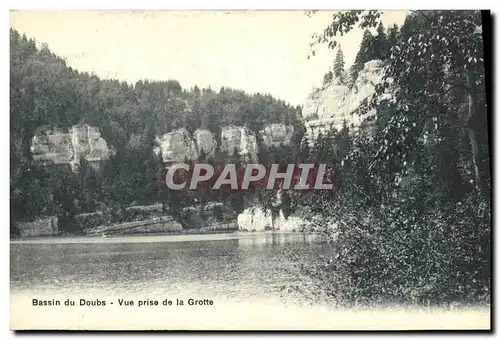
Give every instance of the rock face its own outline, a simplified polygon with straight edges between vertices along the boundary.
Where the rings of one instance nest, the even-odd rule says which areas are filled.
[[[198,153],[201,154],[203,150],[203,152],[208,158],[214,158],[217,147],[217,142],[214,136],[210,130],[197,129],[194,133],[194,138],[196,145],[198,148]]]
[[[293,214],[285,218],[282,211],[280,211],[279,216],[276,218],[275,223],[276,229],[283,231],[290,231],[297,232],[302,231],[310,225],[310,222],[297,214]]]
[[[338,80],[334,79],[330,84],[312,94],[309,99],[305,104],[301,115],[305,118],[306,132],[305,138],[311,143],[316,139],[320,132],[324,133],[334,128],[338,130],[342,128],[344,121],[346,121],[350,129],[355,130],[360,127],[364,119],[356,115],[351,115],[361,104],[366,99],[372,96],[375,92],[375,86],[381,83],[384,75],[383,62],[379,60],[372,60],[365,64],[363,70],[360,71],[353,87],[350,90],[346,85],[340,84]]]
[[[261,138],[264,144],[269,147],[270,146],[279,147],[283,145],[289,145],[293,136],[294,132],[294,128],[292,125],[278,124],[270,124],[260,131]]]
[[[198,150],[195,142],[189,132],[185,129],[178,129],[165,134],[158,140],[160,146],[160,150],[163,161],[166,163],[182,162],[186,159],[191,160],[198,158]]]
[[[365,63],[363,70],[360,71],[356,80],[353,90],[348,98],[348,104],[349,112],[352,112],[359,107],[363,100],[372,96],[375,92],[375,86],[382,83],[383,77],[384,75],[383,62],[379,60],[373,60]]]
[[[327,85],[322,89],[312,94],[309,102],[305,107],[302,114],[304,118],[310,117],[320,119],[331,119],[333,118],[341,124],[346,115],[348,110],[347,99],[350,91],[347,86],[337,83],[335,78],[333,82]]]
[[[161,154],[163,162],[167,164],[182,162],[185,160],[197,160],[203,152],[209,158],[213,158],[217,151],[224,153],[229,157],[233,155],[235,151],[245,159],[252,160],[257,158],[258,149],[256,139],[254,135],[243,127],[231,126],[221,128],[221,140],[217,141],[213,133],[208,130],[198,129],[192,135],[185,129],[180,129],[164,134],[161,138],[157,138],[160,147],[155,151]]]
[[[272,218],[270,214],[265,212],[262,208],[258,207],[246,208],[242,213],[237,216],[238,229],[242,231],[259,231],[270,230],[274,229],[273,224]]]
[[[298,232],[303,230],[310,226],[310,221],[302,216],[301,212],[297,212],[291,215],[286,219],[281,210],[279,214],[273,221],[273,219],[270,212],[265,212],[259,207],[253,207],[244,210],[237,218],[238,228],[241,231],[258,231],[273,230]]]
[[[183,231],[182,225],[169,216],[163,216],[139,221],[119,223],[109,225],[99,226],[85,231],[87,235],[121,235],[126,234],[155,233],[164,233],[179,232]]]
[[[222,128],[221,135],[220,147],[220,151],[227,154],[228,156],[232,156],[236,150],[245,160],[250,161],[256,160],[258,151],[257,141],[255,135],[250,131],[242,127],[236,126],[228,126]]]
[[[208,130],[198,129],[191,135],[186,129],[182,128],[165,134],[161,138],[157,138],[159,147],[156,151],[157,153],[161,153],[162,158],[165,163],[183,162],[185,159],[190,160],[198,159],[203,152],[208,158],[214,158],[217,147],[217,143],[213,134]]]
[[[82,157],[86,159],[94,169],[98,169],[102,161],[108,159],[112,152],[108,147],[107,143],[101,136],[99,128],[85,125],[75,125],[67,132],[58,129],[48,128],[38,133],[33,137],[31,145],[31,151],[33,155],[33,159],[44,162],[58,164],[70,164],[74,170],[80,163]]]
[[[19,229],[20,236],[23,237],[53,236],[58,234],[58,220],[56,216],[38,219],[32,222],[19,222],[15,224]]]
[[[259,150],[256,135],[246,128],[238,126],[226,126],[221,129],[221,139],[217,141],[214,135],[210,130],[198,129],[192,134],[183,128],[172,131],[156,138],[158,146],[155,150],[156,155],[160,155],[164,163],[169,164],[197,159],[203,154],[210,159],[214,158],[218,150],[228,157],[233,156],[235,149],[241,157],[243,161],[252,162],[258,161],[257,156]],[[98,169],[102,161],[108,159],[113,152],[101,136],[99,128],[87,125],[75,125],[67,131],[53,128],[48,128],[36,134],[33,138],[31,148],[33,159],[49,163],[60,164],[70,164],[74,170],[83,156],[89,162],[94,169]],[[277,124],[270,124],[260,131],[262,141],[267,146],[274,146],[289,145],[294,132],[293,125]]]
[[[316,232],[314,231],[329,229],[335,233],[337,229],[337,224],[332,219],[319,214],[313,214],[309,207],[304,207],[298,209],[286,218],[281,210],[273,220],[271,213],[263,211],[263,209],[259,207],[252,207],[244,210],[237,218],[238,228],[241,231],[257,231],[276,230],[290,232]]]
[[[251,131],[246,128],[238,126],[226,126],[221,129],[220,140],[217,140],[212,132],[208,130],[200,129],[196,130],[192,135],[185,129],[178,129],[165,134],[157,139],[159,147],[154,151],[158,154],[161,154],[163,161],[167,164],[198,159],[203,152],[208,158],[214,158],[217,152],[225,154],[227,157],[231,157],[236,151],[244,161],[251,162],[256,162],[259,149],[256,135]],[[276,146],[289,145],[295,130],[292,125],[278,124],[270,124],[259,132],[263,142],[267,146]]]

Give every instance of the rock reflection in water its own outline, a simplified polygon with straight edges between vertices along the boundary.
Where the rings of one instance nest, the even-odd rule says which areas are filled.
[[[118,242],[113,238],[97,241],[95,239],[83,238],[78,242],[71,238],[70,243],[63,243],[59,238],[55,242],[48,240],[44,243],[34,243],[12,242],[11,247],[11,290],[29,292],[37,291],[47,293],[104,291],[113,294],[118,293],[146,293],[150,295],[190,295],[195,294],[207,297],[245,299],[256,297],[279,297],[275,287],[293,284],[298,280],[296,275],[291,275],[294,265],[288,254],[292,252],[307,261],[315,261],[327,251],[315,236],[296,233],[239,233],[223,235],[186,235],[159,237],[150,236],[133,238],[136,242]]]

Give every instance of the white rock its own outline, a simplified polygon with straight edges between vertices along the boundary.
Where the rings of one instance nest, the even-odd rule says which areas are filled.
[[[290,145],[294,132],[294,128],[292,125],[278,124],[270,124],[263,129],[259,132],[262,138],[263,143],[267,146],[273,146],[278,147],[282,145]]]
[[[299,232],[312,225],[310,221],[306,216],[305,212],[300,210],[292,214],[286,219],[281,210],[278,216],[273,220],[270,212],[265,212],[259,207],[253,207],[244,210],[241,214],[239,214],[237,219],[239,230],[244,231],[255,231],[274,230],[287,231],[291,232],[294,231]]]
[[[99,128],[84,124],[82,125],[76,125],[71,127],[68,132],[58,129],[48,128],[38,133],[33,137],[31,145],[31,151],[33,155],[33,159],[40,161],[49,161],[55,164],[70,164],[75,169],[80,162],[81,158],[85,158],[96,171],[103,160],[108,159],[112,154],[112,150],[108,147],[107,143],[101,136]]]
[[[384,74],[383,62],[379,60],[373,60],[366,63],[363,69],[359,72],[355,83],[351,90],[335,81],[312,94],[309,99],[304,105],[302,115],[305,119],[306,131],[304,138],[312,145],[320,132],[324,134],[334,128],[338,130],[342,129],[345,120],[353,133],[361,126],[365,118],[352,114],[362,103],[366,99],[371,97],[375,92],[375,86],[382,82]],[[369,112],[366,117],[375,114],[375,112]],[[389,99],[386,95],[383,99]]]
[[[279,214],[275,221],[275,225],[279,230],[284,231],[296,231],[294,232],[302,231],[309,225],[308,221],[304,219],[296,213],[293,214],[287,217],[286,219],[281,210]]]
[[[238,229],[242,231],[262,231],[274,228],[272,218],[270,213],[265,212],[259,207],[246,208],[242,213],[237,216]]]
[[[194,138],[197,148],[199,154],[203,151],[208,158],[212,158],[215,156],[215,152],[217,147],[217,142],[213,134],[210,130],[198,129],[194,131]]]
[[[186,129],[182,128],[177,130],[172,131],[163,135],[160,140],[160,146],[161,154],[163,162],[168,163],[175,163],[182,162],[186,159],[189,160],[193,160],[197,159],[199,155],[197,149],[195,141],[192,138],[189,132]]]
[[[225,153],[229,156],[233,155],[235,150],[246,160],[256,160],[258,151],[257,143],[255,135],[251,132],[243,127],[237,126],[224,126],[221,132],[220,151]]]

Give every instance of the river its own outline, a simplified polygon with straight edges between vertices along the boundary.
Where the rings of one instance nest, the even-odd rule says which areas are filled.
[[[11,241],[10,255],[11,259],[11,328],[116,329],[352,329],[378,327],[384,329],[395,327],[385,326],[388,311],[377,313],[377,317],[368,319],[351,315],[352,311],[332,310],[331,306],[303,306],[303,296],[286,288],[304,283],[296,270],[297,259],[306,264],[332,257],[334,251],[316,236],[297,233],[236,233],[223,234],[107,237],[43,238]],[[462,326],[479,325],[484,328],[490,311],[481,310],[472,316],[468,315],[459,320],[455,317],[439,323],[439,329],[451,323]],[[70,299],[76,300],[76,307],[33,307],[33,299],[63,301]],[[200,307],[188,306],[188,299],[211,300],[213,305]],[[80,299],[91,301],[106,301],[106,306],[78,307]],[[160,307],[137,307],[138,300],[159,301]],[[119,299],[135,301],[135,306],[119,306]],[[398,325],[407,329],[410,317],[403,317]],[[430,313],[427,322],[436,323],[436,315]],[[164,300],[173,301],[173,306],[161,306]],[[185,306],[176,306],[178,300],[184,301]]]
[[[150,295],[181,294],[207,296],[214,298],[233,298],[237,300],[244,300],[260,297],[286,298],[277,293],[280,287],[299,283],[291,272],[294,268],[290,254],[295,254],[307,262],[328,254],[328,247],[314,236],[297,233],[228,233],[226,234],[153,236],[136,236],[101,238],[89,237],[36,239],[24,241],[13,241],[11,245],[11,290],[47,293],[54,292],[86,292],[96,290],[112,293],[119,291],[125,293],[146,293]]]

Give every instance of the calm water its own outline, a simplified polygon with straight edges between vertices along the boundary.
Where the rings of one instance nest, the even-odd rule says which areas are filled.
[[[307,263],[331,254],[330,248],[315,236],[296,233],[232,233],[211,235],[143,236],[100,238],[54,238],[11,242],[11,291],[15,293],[29,292],[38,294],[103,292],[112,294],[123,293],[129,294],[146,293],[150,296],[199,296],[240,300],[284,297],[279,291],[280,287],[300,283],[299,276],[295,274],[292,253]],[[298,298],[289,296],[290,300]]]
[[[212,235],[142,236],[99,238],[61,238],[11,241],[11,329],[126,329],[133,330],[156,329],[238,329],[316,329],[401,329],[489,329],[489,308],[454,311],[397,309],[366,311],[338,310],[328,305],[303,306],[303,297],[294,293],[281,293],[279,287],[302,283],[298,275],[294,274],[294,261],[290,254],[307,264],[332,255],[332,250],[317,238],[297,233],[235,233]],[[118,302],[119,297],[137,301],[147,299],[213,299],[214,306],[120,307]],[[32,298],[64,300],[68,298],[107,301],[106,307],[32,307]]]

